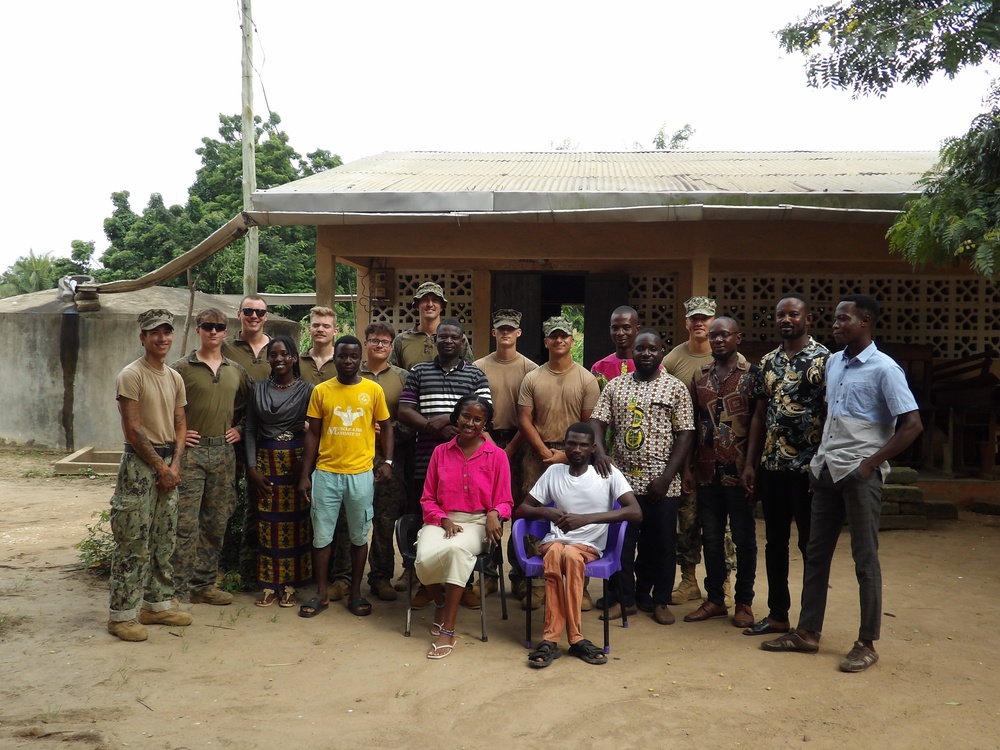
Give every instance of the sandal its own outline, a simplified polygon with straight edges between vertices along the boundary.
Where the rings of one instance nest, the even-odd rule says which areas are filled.
[[[607,663],[607,657],[602,650],[586,639],[584,639],[570,646],[568,653],[577,657],[589,664],[600,665]]]
[[[279,607],[286,608],[296,607],[297,603],[295,595],[296,591],[294,587],[290,586],[285,586],[279,601]]]
[[[530,667],[537,668],[543,668],[548,666],[556,659],[560,658],[562,654],[556,643],[544,639],[539,645],[537,649],[528,654],[528,663]]]
[[[354,597],[349,600],[347,607],[350,613],[356,616],[366,616],[370,615],[372,611],[372,607],[369,601],[363,597]]]
[[[430,629],[430,634],[435,637],[439,636],[441,633],[441,628],[444,628],[443,623],[439,622],[432,622]],[[439,604],[435,602],[435,606],[436,612],[443,610],[446,606],[446,603]]]
[[[306,603],[299,607],[299,614],[301,617],[310,618],[314,617],[329,608],[329,602],[322,602],[318,596],[314,596]]]
[[[276,599],[277,593],[274,589],[264,589],[260,599],[255,600],[255,605],[259,607],[268,607],[272,605]]]
[[[447,657],[452,653],[456,644],[444,644],[440,645],[432,643],[431,650],[427,653],[426,658],[433,660],[439,660]],[[442,627],[440,634],[448,637],[455,638],[455,632],[446,629]]]

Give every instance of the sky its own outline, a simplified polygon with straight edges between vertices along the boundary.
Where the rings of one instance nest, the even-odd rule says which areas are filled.
[[[323,147],[349,161],[388,151],[425,150],[464,151],[549,150],[565,142],[579,150],[627,150],[648,147],[663,124],[670,133],[688,123],[695,129],[690,150],[937,150],[943,138],[965,133],[997,71],[986,67],[962,72],[954,81],[939,77],[923,88],[899,87],[883,98],[853,99],[848,92],[807,88],[802,56],[783,54],[773,33],[817,4],[817,0],[717,0],[709,4],[627,0],[601,4],[564,0],[509,0],[505,3],[294,0],[253,0],[256,113],[278,112],[293,147],[301,154]],[[131,0],[49,0],[6,7],[0,42],[5,111],[0,120],[6,171],[0,194],[9,214],[0,244],[0,272],[29,251],[68,257],[72,240],[95,241],[98,257],[108,245],[102,222],[112,213],[111,192],[129,190],[133,210],[140,214],[155,191],[169,204],[184,203],[201,161],[195,152],[204,137],[217,137],[219,113],[238,114],[241,109],[241,41],[239,0],[173,0],[168,4]]]

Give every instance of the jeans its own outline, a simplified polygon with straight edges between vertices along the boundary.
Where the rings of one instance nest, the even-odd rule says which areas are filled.
[[[702,527],[703,553],[706,569],[705,587],[708,600],[717,605],[725,607],[723,584],[727,574],[724,540],[727,518],[730,525],[737,558],[736,579],[734,597],[737,604],[751,605],[753,601],[757,551],[753,508],[742,486],[725,486],[717,478],[712,484],[699,485],[697,489],[698,516]]]
[[[614,575],[619,577],[620,586],[611,587],[612,592],[621,590],[624,606],[634,606],[637,602],[637,592],[640,597],[648,596],[652,589],[653,605],[668,605],[674,585],[676,569],[676,539],[677,515],[680,497],[669,497],[662,499],[654,499],[648,495],[638,495],[637,498],[644,518],[640,524],[628,523],[622,553],[622,570]]]
[[[859,588],[861,621],[858,640],[877,640],[880,636],[882,601],[882,580],[878,549],[878,535],[883,487],[881,474],[876,468],[867,480],[862,479],[857,469],[836,483],[827,469],[825,465],[818,479],[810,473],[813,495],[810,538],[807,550],[798,628],[820,634],[823,627],[832,559],[845,519],[849,526],[852,552]]]
[[[789,571],[789,548],[792,520],[796,524],[798,535],[798,546],[805,564],[810,532],[811,496],[809,489],[809,472],[775,471],[760,468],[758,472],[758,492],[761,497],[766,536],[765,558],[768,589],[769,618],[776,622],[788,622],[791,600],[788,583]]]

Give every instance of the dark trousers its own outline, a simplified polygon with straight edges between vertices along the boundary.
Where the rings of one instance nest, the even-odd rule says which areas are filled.
[[[705,587],[708,600],[720,606],[726,606],[723,586],[727,573],[724,542],[727,519],[729,523],[734,544],[736,548],[737,572],[734,594],[736,603],[749,605],[753,603],[757,552],[753,508],[742,486],[723,485],[717,478],[712,484],[699,485],[697,489],[698,517],[702,527],[703,553],[706,569]]]
[[[624,606],[635,606],[637,599],[637,592],[640,597],[648,596],[652,590],[653,605],[668,605],[674,585],[676,569],[676,539],[677,515],[680,497],[669,497],[662,499],[655,499],[648,495],[638,495],[637,498],[644,518],[640,524],[628,523],[622,553],[622,569],[617,575],[620,587],[613,587],[614,591],[621,591]]]
[[[798,627],[819,634],[823,628],[832,560],[845,520],[850,528],[851,546],[860,593],[861,622],[858,640],[877,640],[880,636],[882,601],[882,580],[878,549],[878,535],[883,487],[881,473],[876,469],[866,481],[862,479],[857,470],[835,483],[825,465],[819,478],[809,474],[813,493],[810,539],[808,544]]]
[[[811,499],[808,472],[782,471],[771,471],[760,467],[758,472],[757,491],[762,503],[766,537],[765,556],[768,596],[769,618],[777,622],[788,622],[791,600],[788,583],[789,573],[789,549],[792,520],[796,523],[799,550],[805,563],[810,531]]]

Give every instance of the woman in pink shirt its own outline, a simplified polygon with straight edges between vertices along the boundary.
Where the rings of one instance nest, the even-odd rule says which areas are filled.
[[[493,418],[493,406],[486,398],[471,393],[459,400],[450,416],[459,431],[455,438],[435,448],[430,460],[421,500],[424,524],[417,536],[415,569],[418,577],[427,588],[437,607],[431,633],[436,639],[427,655],[428,659],[441,659],[450,655],[456,643],[455,625],[459,603],[476,560],[486,544],[499,543],[502,535],[502,520],[510,518],[513,504],[510,487],[510,471],[506,452],[482,436]]]

